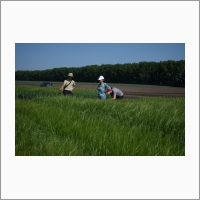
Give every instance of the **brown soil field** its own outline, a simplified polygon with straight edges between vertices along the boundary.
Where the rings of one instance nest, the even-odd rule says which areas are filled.
[[[179,87],[162,86],[150,85],[131,85],[117,84],[113,84],[113,85],[108,83],[109,86],[118,88],[119,89],[124,93],[124,98],[129,98],[148,97],[153,97],[157,96],[168,97],[185,97],[185,88]],[[95,90],[97,90],[97,87],[98,83],[94,84],[80,83],[76,83],[76,87],[79,88],[89,88]],[[38,86],[43,82],[27,81],[15,81],[15,85],[27,85]],[[54,86],[54,87],[58,87],[58,89],[61,87],[62,83],[60,83],[52,82]]]

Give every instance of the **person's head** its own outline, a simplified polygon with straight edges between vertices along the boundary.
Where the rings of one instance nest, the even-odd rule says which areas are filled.
[[[112,88],[113,90],[112,86],[111,89],[107,89],[107,94],[110,94],[112,97],[113,95],[114,94]]]
[[[73,77],[73,73],[68,73],[68,79],[72,79]]]
[[[107,94],[108,94],[112,95],[113,91],[112,92],[112,87],[111,89],[107,89]]]
[[[101,75],[98,79],[100,83],[104,82],[104,77],[102,76]]]

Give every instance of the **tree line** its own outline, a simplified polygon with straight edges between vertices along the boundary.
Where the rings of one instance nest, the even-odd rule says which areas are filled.
[[[98,77],[102,74],[105,78],[105,81],[109,83],[115,83],[136,84],[159,85],[168,86],[185,87],[185,60],[176,61],[168,60],[169,61],[151,62],[128,63],[122,64],[111,64],[93,65],[89,65],[81,67],[63,67],[44,70],[24,71],[20,70],[15,72],[15,80],[34,81],[40,81],[63,82],[67,77],[68,73],[74,73],[74,80],[78,82],[97,82]]]

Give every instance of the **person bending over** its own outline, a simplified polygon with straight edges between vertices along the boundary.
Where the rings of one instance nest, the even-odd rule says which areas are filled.
[[[108,94],[110,94],[113,100],[114,99],[119,99],[119,100],[124,98],[124,95],[122,91],[117,88],[113,87],[114,88],[111,87],[110,91],[108,88],[107,93]]]

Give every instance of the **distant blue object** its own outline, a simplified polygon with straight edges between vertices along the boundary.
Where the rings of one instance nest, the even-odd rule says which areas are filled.
[[[42,82],[44,83],[40,84],[40,87],[47,87],[52,86],[54,85],[50,82]]]

